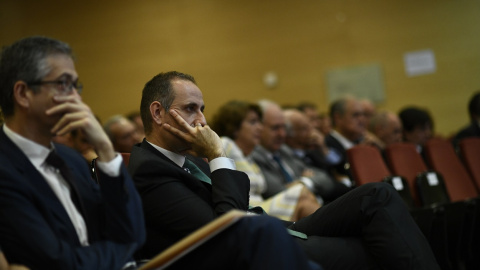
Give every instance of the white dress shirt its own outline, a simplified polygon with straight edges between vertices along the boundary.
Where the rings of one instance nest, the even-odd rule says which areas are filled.
[[[345,150],[347,150],[355,146],[355,143],[352,142],[335,130],[332,130],[331,133],[331,135],[335,138],[341,143]]]
[[[54,149],[54,145],[49,149],[28,139],[21,136],[10,129],[5,125],[3,125],[3,129],[7,137],[25,154],[32,164],[44,178],[65,209],[76,231],[80,241],[83,246],[89,245],[87,228],[84,219],[74,204],[70,196],[70,188],[69,186],[57,169],[47,164],[45,161],[50,152]],[[120,168],[122,161],[121,155],[117,154],[113,160],[109,162],[97,162],[98,167],[105,173],[112,177],[117,177],[120,173]]]
[[[228,169],[235,170],[236,168],[235,162],[231,159],[226,157],[219,157],[209,161],[210,172],[213,172],[218,169]],[[182,155],[172,152],[156,145],[148,141],[147,142],[171,160],[180,167],[183,167],[185,160],[186,157]]]

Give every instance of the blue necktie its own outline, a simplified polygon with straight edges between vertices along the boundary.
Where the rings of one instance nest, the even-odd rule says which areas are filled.
[[[211,179],[196,166],[193,162],[186,158],[183,167],[183,169],[194,176],[198,179],[206,183],[211,184]]]
[[[274,154],[273,159],[276,161],[280,168],[286,182],[289,183],[293,181],[293,177],[290,174],[286,169],[282,162],[280,157]]]

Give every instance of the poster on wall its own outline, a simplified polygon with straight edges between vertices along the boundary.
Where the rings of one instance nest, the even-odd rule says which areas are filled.
[[[375,103],[379,103],[385,101],[384,78],[382,67],[378,64],[366,64],[364,65],[360,65],[335,69],[332,69],[326,72],[326,78],[329,103],[346,95],[351,95],[360,98],[366,98]]]
[[[406,75],[410,77],[428,74],[435,73],[436,69],[436,64],[434,52],[429,49],[417,51],[412,52],[408,52],[404,54],[404,59],[405,69]]]

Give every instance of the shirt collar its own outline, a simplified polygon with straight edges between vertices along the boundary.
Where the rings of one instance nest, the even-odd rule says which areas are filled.
[[[149,144],[159,151],[176,164],[180,167],[183,167],[185,160],[185,156],[172,152],[156,145],[148,141],[147,141]]]
[[[39,144],[20,135],[9,128],[4,123],[3,128],[6,135],[15,145],[21,149],[21,150],[35,166],[40,167],[45,161],[48,155],[54,147],[51,143],[51,150]]]
[[[345,137],[335,130],[332,130],[331,133],[331,135],[335,138],[341,143],[344,148],[345,149],[347,150],[351,148],[355,145],[352,141],[349,140]]]

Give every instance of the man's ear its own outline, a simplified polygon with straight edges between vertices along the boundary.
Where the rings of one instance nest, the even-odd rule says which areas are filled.
[[[14,85],[13,92],[14,103],[18,104],[20,107],[25,108],[29,108],[31,100],[31,97],[34,93],[31,91],[26,91],[28,90],[28,86],[25,82],[21,81],[17,81]]]
[[[159,125],[163,124],[164,122],[165,117],[166,113],[167,113],[159,101],[155,101],[151,103],[150,107],[150,111],[153,121]]]

